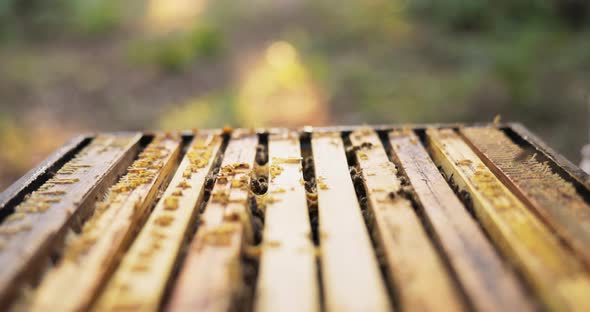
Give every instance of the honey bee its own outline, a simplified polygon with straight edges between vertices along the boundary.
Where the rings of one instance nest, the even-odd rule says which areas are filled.
[[[371,149],[373,146],[374,145],[370,142],[363,142],[360,147],[362,148],[360,149]]]
[[[255,160],[257,164],[261,166],[267,163],[268,161],[268,154],[267,154],[265,146],[261,144],[259,144],[256,149],[256,156]]]
[[[395,192],[391,191],[389,193],[388,191],[387,197],[391,200],[393,201],[394,200],[396,196]]]

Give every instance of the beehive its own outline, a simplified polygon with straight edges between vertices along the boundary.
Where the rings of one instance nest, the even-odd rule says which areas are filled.
[[[332,128],[207,130],[175,133],[110,133],[76,137],[0,195],[0,303],[5,311],[200,311],[393,311],[530,311],[542,309],[554,311],[590,311],[590,178],[518,124],[440,125],[336,127]]]

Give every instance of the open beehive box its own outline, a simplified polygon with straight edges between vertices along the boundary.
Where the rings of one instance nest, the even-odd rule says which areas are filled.
[[[543,309],[559,311],[590,311],[590,234],[589,177],[517,124],[480,124],[466,125],[375,126],[325,128],[208,130],[177,133],[103,133],[75,138],[0,195],[0,301],[4,311],[156,311],[241,310],[272,311],[463,311],[529,311]]]

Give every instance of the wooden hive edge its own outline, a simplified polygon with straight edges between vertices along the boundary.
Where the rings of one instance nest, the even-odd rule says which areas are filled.
[[[502,123],[497,125],[487,122],[477,122],[473,123],[442,123],[426,124],[422,123],[412,124],[380,124],[368,126],[377,131],[390,131],[410,128],[415,131],[422,131],[428,128],[450,128],[457,129],[463,127],[485,127],[494,126],[508,132],[511,137],[517,136],[517,139],[529,145],[553,163],[561,175],[574,182],[578,188],[582,187],[586,192],[590,193],[590,175],[585,172],[566,158],[553,149],[521,123],[515,122]],[[89,143],[95,137],[97,133],[87,133],[73,137],[39,164],[3,191],[0,195],[0,223],[17,204],[29,193],[49,178],[51,172],[56,170],[78,151]],[[309,126],[303,127],[289,128],[289,130],[300,132],[331,132],[335,131],[350,132],[367,125],[347,125],[343,126],[311,127]],[[177,132],[186,140],[191,140],[194,136],[196,130],[182,130]],[[271,133],[285,130],[285,128],[259,128],[253,130],[257,133]],[[166,133],[166,131],[143,131],[144,138]],[[199,129],[197,133],[215,133],[220,129]],[[104,134],[122,134],[130,132],[104,132]]]

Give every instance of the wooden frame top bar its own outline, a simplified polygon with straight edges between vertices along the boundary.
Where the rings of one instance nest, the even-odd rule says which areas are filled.
[[[457,129],[463,127],[482,127],[493,126],[508,132],[513,132],[519,140],[531,146],[539,153],[544,155],[561,168],[565,173],[590,192],[590,175],[582,170],[562,155],[547,145],[527,128],[523,124],[516,122],[511,122],[496,124],[481,122],[473,123],[438,123],[426,124],[422,123],[410,124],[379,124],[369,126],[376,131],[387,131],[409,129],[416,131],[424,131],[429,128],[452,128]],[[94,138],[97,134],[83,134],[73,138],[61,148],[6,189],[0,195],[0,218],[5,215],[4,211],[12,209],[24,195],[31,191],[31,188],[47,179],[47,173],[56,168],[67,159],[78,149],[82,147]],[[289,130],[301,133],[336,131],[351,132],[360,127],[359,125],[348,125],[346,126],[309,127],[301,127],[288,129],[282,128],[266,128],[254,129],[258,134],[278,132]],[[195,130],[182,130],[178,132],[187,140],[191,140],[195,134]],[[218,133],[220,129],[200,129],[198,133]],[[144,133],[145,137],[153,136],[157,133],[164,133],[161,131],[149,131]]]
[[[575,233],[583,233],[586,221],[563,215],[564,210],[579,211],[590,206],[590,176],[546,145],[521,125],[514,123],[430,124],[241,129],[212,129],[174,132],[100,133],[77,136],[0,194],[0,304],[18,310],[54,308],[65,310],[124,308],[152,310],[202,309],[224,311],[235,308],[259,311],[349,311],[434,310],[440,307],[455,311],[534,310],[543,306],[548,310],[581,310],[589,308],[590,268],[581,264],[590,258],[590,247]],[[500,133],[506,140],[484,139],[467,135],[470,129]],[[84,254],[72,258],[68,250],[79,240]],[[159,138],[173,139],[175,146],[155,146]],[[131,193],[110,201],[109,191]],[[74,270],[60,270],[60,264],[69,259]],[[537,163],[512,154],[535,154]],[[536,190],[531,180],[543,182],[545,191]],[[541,205],[552,204],[549,215]],[[551,191],[557,183],[563,193]],[[56,274],[60,283],[50,283]],[[155,171],[158,179],[148,180]],[[569,204],[574,196],[578,204]]]

